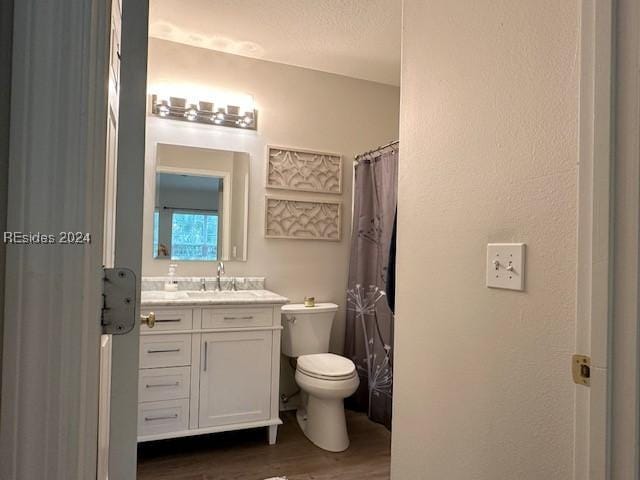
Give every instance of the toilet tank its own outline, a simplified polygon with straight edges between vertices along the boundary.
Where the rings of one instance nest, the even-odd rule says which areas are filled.
[[[283,327],[282,338],[282,353],[289,357],[297,357],[303,355],[318,353],[327,353],[329,349],[330,336],[332,324],[339,305],[331,303],[319,303],[312,307],[306,307],[302,304],[290,304],[282,306],[282,323]]]

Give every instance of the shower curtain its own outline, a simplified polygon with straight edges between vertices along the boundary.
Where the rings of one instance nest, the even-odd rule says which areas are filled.
[[[395,222],[397,194],[398,147],[394,146],[361,157],[355,169],[353,223],[347,297],[347,316],[345,342],[345,355],[354,361],[360,378],[360,385],[357,392],[347,402],[348,407],[368,413],[370,419],[391,428],[393,369],[393,295],[395,288]]]

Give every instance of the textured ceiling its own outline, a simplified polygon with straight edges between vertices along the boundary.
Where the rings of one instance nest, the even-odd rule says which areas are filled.
[[[220,51],[395,85],[399,85],[400,64],[401,0],[150,0],[150,36]]]

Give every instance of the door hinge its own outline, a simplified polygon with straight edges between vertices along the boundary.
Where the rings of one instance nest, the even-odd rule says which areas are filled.
[[[572,372],[574,383],[581,385],[587,386],[591,386],[591,357],[584,355],[576,355],[578,354],[572,356]]]
[[[136,321],[136,277],[134,272],[127,268],[103,268],[103,303],[101,317],[102,330],[104,334],[110,334],[119,335],[128,333],[134,328]]]

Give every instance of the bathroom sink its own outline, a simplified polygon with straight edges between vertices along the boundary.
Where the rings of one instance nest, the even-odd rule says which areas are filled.
[[[171,300],[184,299],[188,298],[185,291],[180,291],[172,292],[168,291],[142,291],[142,300]]]
[[[267,290],[240,290],[236,291],[232,290],[217,291],[213,290],[202,291],[192,290],[182,290],[174,292],[162,291],[142,291],[141,300],[142,305],[149,307],[153,306],[184,305],[244,304],[267,303],[282,304],[287,303],[287,299]]]
[[[218,299],[227,297],[244,296],[254,297],[256,296],[252,291],[246,290],[235,291],[231,290],[226,290],[222,291],[185,291],[186,295],[190,298],[199,299]]]

